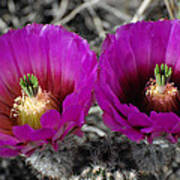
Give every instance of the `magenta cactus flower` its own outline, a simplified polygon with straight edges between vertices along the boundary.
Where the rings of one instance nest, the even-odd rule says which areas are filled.
[[[150,143],[156,137],[161,136],[165,136],[172,142],[176,142],[178,137],[180,136],[180,95],[179,97],[180,82],[180,20],[175,20],[171,21],[167,20],[155,22],[140,22],[133,24],[124,25],[118,28],[115,34],[109,35],[107,37],[103,44],[102,51],[100,58],[99,71],[96,92],[97,101],[104,112],[103,118],[106,125],[114,131],[120,132],[124,134],[132,140],[138,142],[141,140],[146,138]]]
[[[24,28],[19,30],[12,30],[0,37],[0,65],[1,69],[0,74],[0,149],[0,156],[15,156],[22,153],[29,155],[38,147],[48,143],[52,144],[56,150],[58,141],[63,139],[67,134],[72,133],[79,135],[81,134],[80,129],[84,122],[84,118],[88,111],[92,102],[92,91],[96,75],[97,60],[94,52],[91,51],[87,42],[74,33],[66,31],[62,26],[32,24],[28,25]]]

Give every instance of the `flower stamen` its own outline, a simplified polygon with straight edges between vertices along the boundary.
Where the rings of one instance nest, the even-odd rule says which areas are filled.
[[[33,75],[28,74],[26,79],[26,76],[24,76],[24,80],[20,78],[20,84],[22,88],[22,96],[17,97],[14,101],[13,107],[11,111],[11,118],[16,120],[16,121],[18,125],[22,125],[27,124],[31,126],[32,128],[37,129],[41,128],[40,119],[42,115],[46,112],[51,109],[58,109],[57,103],[56,103],[52,97],[52,93],[44,91],[39,87],[37,78]]]
[[[169,67],[165,64],[161,64],[160,68],[159,65],[156,65],[154,72],[155,76],[155,80],[151,78],[148,82],[145,89],[145,101],[146,111],[149,112],[153,110],[157,111],[158,112],[171,112],[169,111],[177,112],[179,108],[179,92],[177,88],[174,84],[173,82],[169,83],[172,73],[172,67],[168,68]]]

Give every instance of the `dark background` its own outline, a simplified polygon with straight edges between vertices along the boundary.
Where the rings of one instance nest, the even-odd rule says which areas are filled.
[[[8,29],[15,28],[21,28],[26,25],[33,22],[45,24],[49,23],[54,24],[62,24],[69,30],[77,33],[86,39],[87,39],[90,44],[92,49],[96,51],[99,55],[101,44],[105,36],[109,32],[114,32],[119,25],[144,19],[147,20],[156,20],[165,18],[167,19],[176,17],[177,19],[180,14],[178,8],[180,3],[175,0],[174,1],[170,0],[171,12],[167,11],[167,4],[162,0],[153,0],[148,3],[144,9],[143,12],[139,13],[142,8],[142,3],[148,2],[146,0],[142,1],[142,0],[95,0],[91,1],[95,4],[90,4],[91,0],[22,0],[0,0],[0,34],[7,33]],[[3,159],[2,157],[0,160],[0,180],[24,180],[31,179],[36,180],[36,177],[32,171],[31,167],[25,165],[23,157],[17,157],[15,158]]]

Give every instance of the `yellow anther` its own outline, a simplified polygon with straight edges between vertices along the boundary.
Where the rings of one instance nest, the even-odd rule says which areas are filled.
[[[29,124],[32,128],[37,129],[41,128],[40,119],[42,115],[46,112],[51,109],[57,109],[57,105],[53,99],[51,98],[50,93],[43,91],[42,91],[40,87],[37,94],[35,97],[33,95],[32,97],[28,96],[23,93],[22,92],[22,97],[17,97],[14,101],[13,109],[11,111],[12,117],[16,118],[18,126],[19,125]]]

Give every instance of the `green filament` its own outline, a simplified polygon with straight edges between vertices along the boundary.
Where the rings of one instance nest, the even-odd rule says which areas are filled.
[[[154,70],[155,78],[156,78],[156,82],[158,85],[159,86],[165,86],[170,79],[172,74],[172,68],[167,66],[166,64],[161,64],[160,67],[157,63],[156,66]]]
[[[33,96],[35,97],[37,95],[39,86],[38,84],[38,80],[32,73],[31,75],[29,74],[26,75],[28,76],[24,75],[24,79],[22,78],[20,78],[20,85],[23,90],[29,97],[33,97]]]

